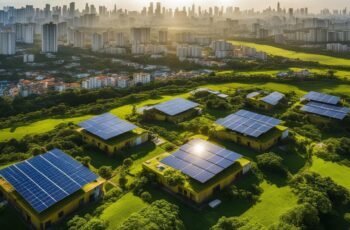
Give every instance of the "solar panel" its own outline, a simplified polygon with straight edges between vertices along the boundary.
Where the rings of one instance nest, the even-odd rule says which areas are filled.
[[[250,93],[245,97],[248,98],[253,98],[261,94],[258,92],[252,92]]]
[[[152,108],[154,108],[168,115],[173,116],[181,113],[193,108],[197,107],[200,104],[181,98],[175,98],[177,99],[170,100],[166,102],[156,105]]]
[[[125,133],[137,128],[138,127],[126,121],[121,119],[114,115],[110,113],[106,113],[101,115],[100,115],[93,118],[80,123],[78,125],[86,130],[91,133],[99,137],[104,140],[108,140],[109,139]]]
[[[349,108],[345,107],[341,107],[327,104],[315,102],[309,102],[301,108],[301,111],[312,113],[328,117],[333,118],[340,120],[342,120],[346,117],[349,112]]]
[[[281,121],[277,119],[268,116],[262,115],[248,111],[244,110],[239,110],[239,111],[224,118],[218,119],[215,123],[225,127],[226,128],[240,133],[246,135],[254,137],[258,137],[263,134],[267,132],[277,125],[281,123]]]
[[[277,92],[274,92],[270,94],[260,99],[260,100],[272,105],[277,105],[279,102],[285,95],[281,93]]]
[[[58,149],[54,149],[44,154],[39,155],[28,160],[10,166],[0,171],[0,176],[13,186],[14,189],[39,213],[43,211],[77,191],[87,184],[97,179],[97,176],[88,169],[78,162]]]
[[[194,139],[179,148],[176,152],[160,161],[162,163],[179,170],[190,177],[202,183],[204,183],[225,169],[230,166],[237,160],[242,157],[241,155],[218,146],[206,141],[199,139]]]
[[[331,104],[335,105],[339,103],[340,99],[340,97],[330,95],[317,92],[311,91],[307,94],[305,95],[300,99],[302,99],[310,101],[322,102],[324,103]]]

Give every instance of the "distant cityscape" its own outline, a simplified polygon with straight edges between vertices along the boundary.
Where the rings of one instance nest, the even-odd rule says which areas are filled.
[[[0,61],[0,76],[7,78],[0,83],[0,95],[25,97],[34,94],[40,94],[51,90],[60,91],[77,88],[92,89],[104,87],[118,87],[123,88],[148,83],[152,81],[180,77],[191,77],[210,72],[217,67],[225,67],[228,62],[237,59],[265,61],[269,58],[267,53],[260,51],[253,47],[236,44],[230,40],[235,38],[265,41],[281,45],[296,44],[302,47],[312,47],[331,52],[340,53],[349,52],[350,34],[350,12],[345,8],[339,10],[323,9],[317,14],[309,13],[308,8],[284,8],[279,2],[274,9],[270,7],[262,11],[244,10],[234,6],[226,7],[220,6],[205,8],[196,5],[174,9],[165,7],[159,2],[152,2],[140,11],[133,11],[117,8],[109,9],[105,6],[86,5],[83,10],[77,9],[73,1],[69,5],[53,6],[46,4],[44,8],[35,8],[31,5],[19,8],[8,6],[0,10],[0,55],[4,55]],[[187,71],[161,64],[148,64],[142,61],[142,56],[146,59],[159,60],[176,57],[180,63],[190,63],[203,68]],[[91,60],[110,57],[109,63],[120,66],[121,71],[83,67],[85,58]],[[6,62],[23,63],[15,68],[4,67]]]

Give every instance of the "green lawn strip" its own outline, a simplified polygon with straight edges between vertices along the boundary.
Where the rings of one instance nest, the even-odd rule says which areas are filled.
[[[135,196],[130,192],[129,192],[114,203],[109,206],[105,209],[101,215],[100,218],[109,222],[109,226],[108,229],[115,229],[126,220],[129,216],[147,206],[147,203],[143,202],[139,197]]]
[[[297,198],[292,192],[290,186],[278,187],[273,184],[269,184],[266,182],[264,182],[260,185],[264,191],[261,195],[260,201],[245,212],[242,216],[252,220],[260,223],[266,226],[269,226],[278,221],[281,215],[294,207],[297,203]]]
[[[86,116],[81,116],[77,117],[61,119],[46,119],[32,123],[28,125],[23,126],[14,128],[8,128],[0,130],[0,141],[13,138],[18,139],[20,139],[29,134],[34,134],[47,132],[51,130],[56,126],[62,123],[67,123],[69,122],[78,123],[84,120],[91,118],[91,115],[84,115]]]
[[[233,44],[238,45],[242,45],[250,47],[255,48],[259,51],[262,51],[267,53],[271,55],[279,56],[296,59],[299,59],[303,61],[308,61],[319,62],[320,64],[332,66],[350,66],[350,62],[349,59],[332,57],[330,56],[314,54],[309,53],[299,52],[283,49],[268,45],[263,45],[249,42],[237,41],[231,41]]]
[[[323,176],[325,177],[329,177],[335,181],[338,184],[350,190],[350,181],[348,176],[350,175],[350,167],[336,163],[328,161],[324,161],[324,160],[317,157],[313,157],[313,161],[312,166],[308,169],[311,171],[318,173]]]

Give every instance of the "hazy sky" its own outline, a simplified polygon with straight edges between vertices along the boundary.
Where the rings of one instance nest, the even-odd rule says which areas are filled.
[[[226,6],[228,5],[241,7],[242,9],[253,8],[259,9],[263,8],[267,8],[269,6],[275,7],[277,3],[277,0],[158,0],[160,2],[164,5],[168,7],[175,7],[179,6],[190,5],[194,3],[201,6],[206,7],[214,5],[222,5]],[[280,0],[282,7],[309,7],[311,11],[318,11],[323,8],[340,9],[346,7],[350,8],[350,0]],[[149,4],[150,0],[75,0],[77,7],[82,8],[85,4],[87,2],[91,4],[100,5],[105,5],[111,7],[116,3],[118,8],[140,9],[144,6]],[[11,0],[13,1],[0,0],[0,7],[8,5],[22,6],[28,4],[32,4],[37,7],[41,7],[45,5],[45,3],[49,3],[52,5],[60,4],[59,5],[67,4],[73,0]]]

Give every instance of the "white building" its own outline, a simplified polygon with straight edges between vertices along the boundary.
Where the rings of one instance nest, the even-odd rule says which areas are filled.
[[[81,31],[76,31],[78,30],[74,31],[74,38],[73,47],[82,48],[86,47],[85,46],[85,33]]]
[[[26,63],[30,63],[34,62],[35,58],[36,57],[32,54],[24,54],[23,57],[23,62]]]
[[[179,59],[190,58],[199,58],[203,57],[203,48],[199,46],[195,46],[191,45],[190,46],[184,45],[178,45],[177,48],[177,56]]]
[[[3,55],[14,55],[16,51],[16,37],[15,32],[9,31],[3,31],[1,32],[0,33],[0,54]]]
[[[151,75],[148,73],[134,73],[133,76],[133,81],[135,85],[138,84],[146,84],[151,82]]]
[[[51,22],[52,23],[43,24],[42,29],[42,52],[47,53],[54,53],[58,51],[58,30],[57,25]]]
[[[163,29],[159,31],[158,43],[159,42],[161,44],[166,44],[168,41],[168,31],[165,29]]]
[[[349,51],[349,47],[346,45],[344,45],[340,43],[329,43],[326,45],[326,49],[331,51],[338,52],[345,52]]]
[[[97,52],[101,50],[103,47],[103,39],[102,35],[98,33],[94,33],[92,37],[92,50],[93,52]]]
[[[148,27],[140,27],[136,28],[131,28],[131,43],[134,44],[146,44],[150,43],[150,28]]]
[[[213,51],[216,58],[226,58],[233,55],[233,50],[234,48],[232,44],[224,40],[215,40],[217,41],[213,41],[210,46]]]
[[[116,35],[116,46],[119,47],[125,47],[127,44],[126,38],[124,33],[122,32],[118,32]]]

